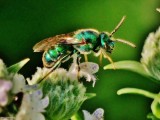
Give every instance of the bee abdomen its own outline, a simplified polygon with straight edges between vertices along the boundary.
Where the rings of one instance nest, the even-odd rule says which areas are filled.
[[[58,54],[55,54],[57,53],[52,51],[51,53],[51,51],[47,51],[43,53],[43,55],[42,60],[45,67],[52,67],[57,60],[58,56],[57,58]]]
[[[51,67],[60,59],[66,54],[70,54],[68,53],[67,52],[67,48],[64,46],[57,45],[56,47],[55,45],[55,47],[44,52],[43,55],[42,60],[45,67]]]

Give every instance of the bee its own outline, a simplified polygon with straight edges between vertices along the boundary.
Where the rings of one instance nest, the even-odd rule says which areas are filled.
[[[60,64],[65,62],[66,61],[70,58],[71,58],[73,54],[77,54],[79,57],[81,54],[85,55],[85,58],[87,62],[87,58],[86,55],[92,53],[90,52],[94,52],[97,55],[95,56],[100,56],[100,62],[102,59],[102,57],[107,58],[112,64],[113,62],[111,58],[107,53],[112,53],[112,51],[114,47],[115,42],[121,42],[128,45],[132,47],[136,47],[134,44],[128,41],[120,39],[117,39],[113,38],[113,34],[117,31],[124,21],[125,20],[125,16],[123,16],[121,20],[115,28],[111,33],[105,32],[99,32],[98,30],[94,29],[81,29],[70,33],[58,35],[51,37],[50,37],[39,42],[33,47],[34,52],[44,52],[42,58],[43,64],[45,67],[55,69],[60,66]],[[76,61],[79,62],[79,60]]]

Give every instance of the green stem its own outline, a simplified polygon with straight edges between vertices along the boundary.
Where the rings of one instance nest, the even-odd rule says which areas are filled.
[[[144,90],[135,88],[124,88],[117,91],[118,96],[119,95],[126,94],[137,94],[142,95],[146,97],[154,99],[158,97],[158,95]]]
[[[79,117],[78,113],[77,113],[71,117],[71,120],[81,120],[80,115]]]

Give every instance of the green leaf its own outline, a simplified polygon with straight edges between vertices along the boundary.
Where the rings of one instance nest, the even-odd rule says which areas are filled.
[[[94,93],[87,93],[84,95],[88,98],[86,99],[90,99],[96,96],[96,94]]]
[[[118,96],[119,95],[126,94],[137,94],[142,95],[146,97],[154,99],[157,98],[158,95],[144,90],[136,88],[123,88],[117,91]]]
[[[159,94],[155,94],[141,89],[133,88],[125,88],[118,90],[117,94],[119,95],[126,94],[137,94],[142,95],[146,97],[154,99],[151,105],[151,109],[153,114],[152,116],[148,115],[147,118],[149,118],[153,120],[157,120],[160,119],[160,98]]]
[[[8,70],[9,72],[16,73],[30,60],[31,59],[27,58],[9,67]]]
[[[150,112],[147,116],[148,119],[155,120],[160,120],[160,119],[159,119],[151,113]]]
[[[152,76],[145,68],[141,63],[136,61],[126,60],[127,61],[122,61],[116,62],[114,63],[115,67],[115,69],[129,70],[130,71],[135,72],[143,76],[151,78],[149,77],[153,77]],[[104,66],[105,71],[107,69],[113,69],[113,65],[111,64]]]
[[[153,115],[157,117],[159,120],[160,118],[160,106],[159,102],[160,100],[157,98],[156,100],[155,98],[151,105],[151,109],[153,113]]]

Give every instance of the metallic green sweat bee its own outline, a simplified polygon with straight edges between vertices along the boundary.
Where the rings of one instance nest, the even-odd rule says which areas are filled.
[[[134,44],[124,40],[120,39],[115,39],[112,37],[115,32],[116,32],[123,22],[125,18],[124,16],[119,23],[111,33],[105,32],[100,32],[94,29],[81,29],[74,32],[69,33],[65,34],[57,35],[56,36],[45,39],[36,44],[33,48],[34,52],[44,52],[43,55],[42,60],[45,67],[56,69],[62,63],[66,61],[74,54],[78,54],[79,57],[81,53],[82,54],[86,55],[91,53],[92,52],[96,53],[97,56],[101,56],[100,57],[101,60],[103,55],[104,58],[106,58],[112,63],[113,63],[112,59],[107,55],[107,51],[109,53],[111,53],[114,47],[114,44],[116,41],[124,43],[129,45],[133,47],[137,47]]]

